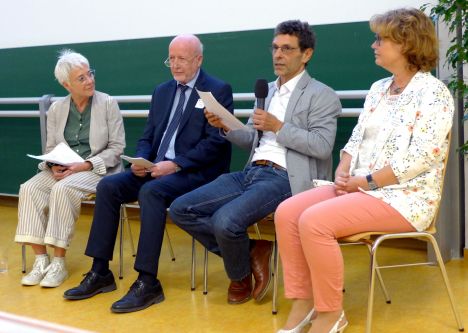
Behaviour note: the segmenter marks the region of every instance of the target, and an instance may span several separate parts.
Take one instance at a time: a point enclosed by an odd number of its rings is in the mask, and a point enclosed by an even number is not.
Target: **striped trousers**
[[[97,184],[102,177],[90,171],[86,171],[73,174],[59,181],[55,180],[49,170],[43,170],[20,186],[18,212],[18,224],[15,237],[15,242],[26,243],[30,243],[42,245],[46,244],[67,249],[69,246],[75,230],[75,223],[80,213],[81,203],[82,199],[91,193],[95,193]]]

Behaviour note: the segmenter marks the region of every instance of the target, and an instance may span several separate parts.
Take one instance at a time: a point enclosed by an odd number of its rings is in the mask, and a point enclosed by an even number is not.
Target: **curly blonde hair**
[[[386,13],[375,15],[370,19],[370,27],[372,31],[380,35],[381,38],[386,38],[402,46],[402,53],[407,59],[411,70],[429,71],[436,66],[438,59],[438,42],[434,25],[430,18],[421,11],[414,8],[401,8],[388,11]]]

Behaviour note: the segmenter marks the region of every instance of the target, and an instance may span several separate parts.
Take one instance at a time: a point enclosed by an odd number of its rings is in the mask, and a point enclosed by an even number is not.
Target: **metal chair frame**
[[[196,288],[196,277],[195,279],[196,271],[196,245],[195,238],[192,238],[192,252],[191,275],[191,289],[193,292]],[[203,273],[203,293],[205,296],[208,292],[208,251],[205,247],[204,250]],[[253,226],[257,235],[258,239],[261,239],[261,234],[257,222]]]
[[[136,203],[126,204],[122,204],[120,207],[119,235],[119,279],[123,279],[123,255],[124,229],[126,224],[128,230],[132,252],[132,256],[135,257],[136,253],[133,238],[131,227],[128,217],[126,207],[135,208],[139,208],[137,201]],[[169,234],[166,227],[165,229],[165,235],[167,239],[168,243],[167,242],[172,261],[176,260]],[[26,273],[26,245],[22,243],[22,273]],[[94,201],[95,196],[93,193],[83,200],[82,203],[92,204],[96,203]]]
[[[439,267],[451,305],[454,316],[456,320],[459,331],[464,331],[463,323],[456,305],[454,297],[442,257],[436,240],[433,235],[435,228],[432,230],[417,232],[379,234],[375,239],[370,239],[377,234],[373,233],[360,234],[338,240],[341,242],[348,242],[348,244],[364,244],[368,247],[370,255],[370,275],[366,327],[366,333],[370,333],[372,322],[374,297],[375,283],[376,275],[378,278],[388,304],[390,304],[391,300],[380,273],[381,269],[400,267],[408,267],[426,265],[433,266],[437,265]],[[436,259],[435,261],[429,261],[395,265],[388,265],[382,266],[378,265],[377,258],[378,249],[383,242],[392,239],[421,239],[432,245]]]
[[[436,233],[436,226],[440,205],[438,206],[431,224],[427,230],[419,232],[391,233],[379,232],[369,232],[352,235],[337,240],[341,245],[346,244],[365,244],[368,248],[370,256],[370,274],[366,329],[366,333],[371,333],[375,284],[375,278],[378,278],[385,296],[386,302],[390,304],[391,300],[380,273],[381,269],[400,267],[408,267],[425,265],[432,266],[438,265],[446,288],[453,312],[459,331],[464,331],[463,323],[456,305],[454,297],[437,241],[433,235]],[[385,241],[392,239],[416,239],[423,240],[432,246],[435,256],[435,261],[430,261],[392,265],[380,266],[377,261],[377,255],[380,245]],[[449,155],[449,148],[445,157],[442,178],[444,181]],[[447,134],[448,144],[450,145],[451,133]],[[443,184],[442,182],[441,193],[443,193]]]

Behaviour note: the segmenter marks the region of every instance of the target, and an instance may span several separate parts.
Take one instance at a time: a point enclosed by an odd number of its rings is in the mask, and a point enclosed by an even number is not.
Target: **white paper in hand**
[[[149,161],[144,158],[140,157],[135,157],[137,158],[127,156],[125,155],[121,155],[120,158],[132,164],[143,167],[147,169],[149,169],[153,167],[154,165],[155,164]]]
[[[73,164],[71,163],[84,162],[84,159],[74,151],[66,144],[62,142],[57,145],[53,150],[46,154],[42,155],[35,155],[27,154],[29,157],[66,166]]]
[[[214,97],[211,92],[205,92],[197,90],[197,91],[203,102],[206,108],[209,112],[213,113],[219,117],[224,125],[228,127],[231,130],[242,129],[246,126],[240,121],[232,114],[221,105]]]

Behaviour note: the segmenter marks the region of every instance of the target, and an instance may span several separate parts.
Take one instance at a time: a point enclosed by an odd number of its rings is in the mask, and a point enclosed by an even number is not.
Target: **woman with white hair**
[[[58,81],[70,94],[66,97],[52,104],[47,115],[47,137],[46,154],[61,143],[65,143],[85,160],[65,166],[47,162],[40,163],[38,167],[41,171],[32,178],[20,186],[18,212],[18,224],[15,238],[16,242],[31,245],[36,257],[32,270],[22,278],[22,285],[35,285],[39,284],[43,287],[58,287],[68,276],[64,259],[73,235],[76,221],[79,215],[82,199],[95,192],[97,184],[103,176],[119,172],[121,167],[120,156],[125,148],[125,137],[122,117],[117,102],[108,95],[95,90],[94,70],[90,68],[88,60],[82,55],[71,50],[64,50],[60,53],[55,69],[55,76]],[[54,258],[50,260],[47,251],[47,245],[53,248]]]

